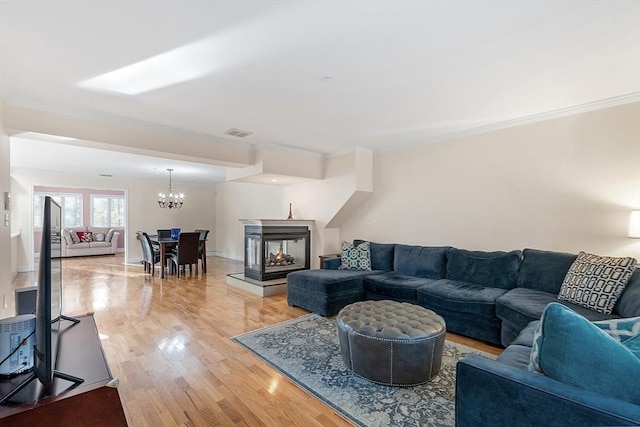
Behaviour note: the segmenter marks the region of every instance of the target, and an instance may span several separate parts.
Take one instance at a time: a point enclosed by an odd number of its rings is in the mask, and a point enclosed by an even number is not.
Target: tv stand
[[[11,402],[13,398],[33,381],[38,379],[36,373],[32,373],[25,378],[22,382],[6,394],[0,394],[0,405],[1,405],[7,402]],[[68,388],[70,389],[84,382],[84,379],[77,377],[55,370],[53,371],[53,377],[63,379],[74,383]],[[62,320],[66,320],[72,323],[63,330],[60,331],[60,336],[67,328],[72,327],[81,322],[80,320],[69,316],[61,315],[60,318],[61,326],[62,324]],[[41,396],[49,395],[52,393],[46,393],[46,389],[43,395]],[[34,347],[34,355],[37,351]]]
[[[72,320],[63,317],[59,339],[56,369],[52,388],[48,394],[39,381],[31,381],[12,397],[10,401],[0,405],[0,426],[45,425],[74,425],[81,421],[87,425],[127,426],[126,420],[117,388],[112,385],[118,382],[113,379],[104,355],[93,316],[86,315]],[[0,396],[6,394],[20,384],[27,381],[34,374],[30,373],[7,379],[0,379]],[[74,372],[78,377],[60,372]]]
[[[80,321],[79,319],[72,317],[70,317],[65,315],[61,315],[60,317],[62,320],[66,320],[71,322],[75,324],[79,323]]]

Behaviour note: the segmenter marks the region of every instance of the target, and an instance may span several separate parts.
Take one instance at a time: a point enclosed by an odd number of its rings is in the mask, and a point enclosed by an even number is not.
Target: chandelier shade
[[[184,200],[184,193],[174,193],[172,186],[172,173],[173,169],[168,168],[167,170],[169,173],[169,184],[168,193],[164,193],[160,192],[158,195],[158,203],[160,208],[176,209],[180,209],[182,207]]]

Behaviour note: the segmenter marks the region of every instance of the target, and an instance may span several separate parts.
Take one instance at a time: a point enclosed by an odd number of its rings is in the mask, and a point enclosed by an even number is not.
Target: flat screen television
[[[52,393],[52,388],[55,377],[71,381],[75,385],[83,382],[82,379],[55,370],[58,339],[61,333],[60,325],[62,320],[67,320],[77,324],[79,320],[62,315],[62,264],[61,249],[62,227],[62,211],[60,205],[53,200],[50,196],[46,196],[44,202],[42,233],[42,240],[39,265],[36,305],[36,317],[34,363],[34,372],[7,395],[0,397],[0,404],[8,401],[33,380],[37,378],[44,387],[43,397]]]
[[[50,196],[46,196],[44,203],[41,252],[40,253],[36,316],[36,345],[34,355],[34,367],[37,378],[48,390],[52,384],[54,375],[58,336],[60,326],[62,301],[62,277],[61,236],[62,226],[61,207]]]

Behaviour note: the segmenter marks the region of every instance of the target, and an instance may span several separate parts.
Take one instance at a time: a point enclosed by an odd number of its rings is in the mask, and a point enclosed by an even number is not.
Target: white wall
[[[573,252],[583,250],[605,255],[630,255],[640,259],[640,240],[625,237],[629,211],[640,208],[640,102],[466,137],[451,141],[373,155],[373,193],[358,198],[359,205],[344,211],[344,207],[363,186],[358,168],[360,162],[355,154],[326,158],[324,164],[324,179],[286,187],[234,182],[211,186],[179,185],[187,195],[185,207],[177,212],[158,209],[155,199],[160,184],[140,181],[82,177],[15,171],[11,183],[13,198],[12,220],[21,234],[23,258],[30,254],[30,223],[31,189],[34,184],[69,185],[79,182],[84,186],[126,189],[129,206],[128,260],[141,258],[134,231],[179,226],[184,229],[207,228],[211,230],[209,250],[233,259],[243,259],[243,229],[240,218],[286,218],[292,202],[295,219],[316,219],[312,265],[317,266],[317,255],[337,250],[339,241],[360,238],[376,241],[426,245],[450,245],[462,248],[485,250],[508,250],[528,247]],[[10,274],[10,257],[0,256],[0,293],[8,290],[3,274]],[[0,226],[0,252],[10,241],[10,230]],[[8,174],[4,160],[0,160],[0,188]],[[8,151],[8,138],[0,133],[0,149]],[[324,228],[337,217],[341,217],[337,229]]]
[[[318,268],[318,255],[331,251],[335,252],[339,248],[338,229],[328,229],[324,227],[345,209],[350,210],[349,203],[361,187],[370,192],[371,186],[371,178],[370,150],[360,150],[356,152],[325,159],[323,166],[324,179],[284,187],[236,182],[228,182],[217,186],[216,247],[220,255],[232,259],[243,260],[244,242],[244,228],[238,219],[286,219],[291,202],[294,219],[315,220],[315,226],[311,231],[312,246],[311,251],[311,268]]]
[[[362,238],[380,242],[397,242],[422,245],[446,245],[479,250],[508,250],[528,247],[571,252],[588,251],[604,255],[633,256],[640,260],[640,240],[627,238],[626,229],[630,210],[640,208],[640,102],[524,125],[446,142],[374,155],[374,192],[341,227],[340,239]],[[313,205],[309,204],[310,216],[314,215]]]
[[[158,228],[179,227],[186,231],[197,229],[208,229],[214,232],[216,220],[215,186],[180,183],[175,183],[175,187],[185,194],[185,202],[182,208],[178,210],[160,209],[157,204],[157,195],[160,190],[165,188],[165,183],[143,181],[143,180],[96,177],[74,176],[70,173],[64,174],[47,173],[25,170],[12,170],[12,191],[15,195],[15,211],[11,212],[21,232],[18,267],[21,272],[33,269],[32,216],[32,191],[34,185],[67,186],[79,186],[79,182],[83,188],[112,189],[125,189],[127,204],[127,223],[126,258],[127,262],[136,262],[142,259],[140,244],[136,239],[136,231],[141,230],[153,235]],[[208,246],[208,252],[213,250]]]
[[[10,191],[10,146],[9,139],[4,130],[2,119],[3,115],[3,104],[0,99],[0,319],[14,315],[14,300],[12,286],[12,263],[11,240],[11,224],[7,225],[5,222],[5,215],[9,215],[10,211],[4,210],[4,193]]]
[[[371,190],[371,153],[367,150],[359,150],[355,152],[326,158],[324,164],[324,180],[307,182],[289,186],[284,188],[284,203],[293,203],[294,211],[294,217],[298,219],[315,219],[316,229],[312,230],[311,267],[319,267],[318,255],[339,252],[339,227],[343,217],[349,217],[362,198],[363,192],[367,197]],[[334,221],[338,216],[340,220]]]
[[[288,206],[284,209],[282,194],[282,187],[267,185],[246,183],[228,182],[216,186],[216,206],[215,247],[218,255],[231,259],[244,260],[244,228],[239,219],[286,219],[288,214]]]

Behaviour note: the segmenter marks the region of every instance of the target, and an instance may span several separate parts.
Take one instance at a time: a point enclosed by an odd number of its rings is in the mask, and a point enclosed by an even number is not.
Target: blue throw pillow
[[[638,335],[628,339],[624,342],[624,346],[630,350],[634,355],[640,359],[640,334]]]
[[[550,303],[545,309],[535,336],[530,369],[537,365],[544,375],[565,383],[640,405],[640,387],[630,378],[640,378],[640,360],[637,356],[638,337],[632,337],[623,342],[618,341],[587,319],[560,303]]]

